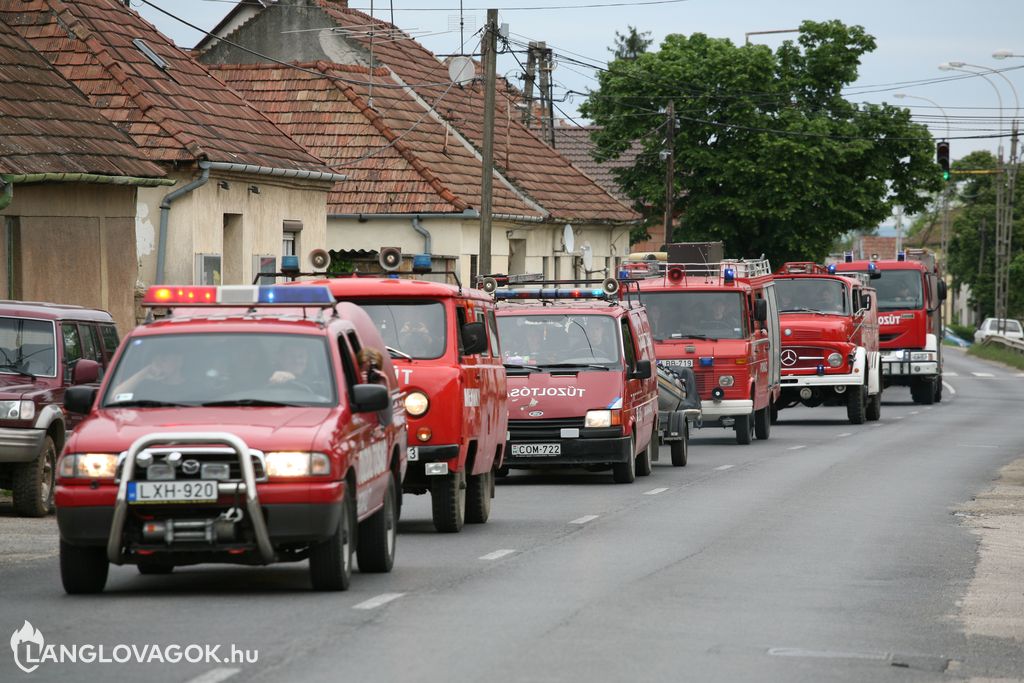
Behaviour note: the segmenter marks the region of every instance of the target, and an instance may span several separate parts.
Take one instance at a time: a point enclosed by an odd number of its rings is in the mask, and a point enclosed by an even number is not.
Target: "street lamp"
[[[939,105],[935,101],[925,97],[907,94],[908,93],[894,93],[894,98],[901,99],[907,98],[921,100],[929,103],[938,109],[942,114],[945,120],[946,132],[945,138],[949,140],[950,134],[950,120],[946,111]]]
[[[999,133],[998,156],[1001,164],[1003,156],[1003,103],[1000,90],[992,80],[983,73],[980,73],[963,68],[968,65],[963,62],[949,62],[938,65],[938,68],[943,71],[958,71],[982,77],[993,88],[996,94],[999,107],[999,112],[998,129]],[[975,67],[991,71],[985,67]]]

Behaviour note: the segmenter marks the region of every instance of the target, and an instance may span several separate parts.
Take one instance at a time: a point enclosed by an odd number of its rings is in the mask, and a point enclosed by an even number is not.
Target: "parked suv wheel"
[[[42,450],[36,460],[16,466],[12,476],[13,507],[18,515],[26,517],[42,517],[53,511],[53,505],[56,459],[56,448],[52,438],[48,435],[44,438]]]

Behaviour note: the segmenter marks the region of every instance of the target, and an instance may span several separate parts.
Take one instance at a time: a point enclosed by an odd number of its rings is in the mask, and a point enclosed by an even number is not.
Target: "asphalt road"
[[[957,608],[975,568],[977,541],[953,511],[989,486],[998,469],[1024,453],[1024,375],[949,351],[944,401],[931,407],[913,405],[905,388],[885,392],[881,422],[852,427],[840,408],[786,409],[768,441],[738,447],[730,432],[711,428],[694,433],[687,468],[671,468],[666,448],[652,475],[631,485],[613,485],[609,474],[515,472],[499,484],[490,522],[450,536],[433,533],[426,497],[406,497],[395,571],[388,575],[356,575],[347,593],[326,594],[309,591],[306,563],[262,568],[188,567],[165,577],[141,576],[132,568],[114,568],[103,596],[66,597],[59,584],[54,520],[16,520],[0,505],[0,545],[11,549],[0,561],[0,640],[27,620],[51,642],[65,644],[205,644],[259,651],[257,663],[139,664],[44,664],[30,676],[16,670],[8,646],[0,647],[0,681],[202,680],[406,681],[930,681],[1024,676],[1024,647],[1006,638],[965,637]]]

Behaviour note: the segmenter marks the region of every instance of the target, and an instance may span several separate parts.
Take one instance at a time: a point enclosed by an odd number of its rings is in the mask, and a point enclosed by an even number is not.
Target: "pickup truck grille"
[[[509,430],[512,440],[559,439],[562,428],[570,428],[583,429],[584,423],[584,417],[522,420],[509,420]]]
[[[180,461],[174,469],[174,480],[197,480],[204,479],[202,471],[205,464],[227,465],[228,469],[227,481],[239,481],[243,479],[240,465],[237,457],[232,450],[215,448],[203,449],[193,448],[176,449],[181,455]],[[253,466],[255,478],[258,482],[267,479],[262,451],[250,450],[250,456]],[[134,481],[148,481],[148,469],[142,467],[136,462],[134,473]],[[153,464],[162,464],[166,462],[166,456],[175,449],[158,449],[153,458]],[[116,477],[120,480],[123,467],[123,461],[118,466]],[[195,464],[184,465],[193,460]]]

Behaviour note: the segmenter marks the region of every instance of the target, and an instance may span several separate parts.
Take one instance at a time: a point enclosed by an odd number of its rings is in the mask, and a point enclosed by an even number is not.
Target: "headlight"
[[[621,425],[621,414],[619,409],[606,409],[604,410],[591,410],[586,412],[584,428],[597,427],[607,427]]]
[[[830,366],[834,368],[840,367],[843,363],[843,356],[837,352],[833,352],[827,357],[827,361]]]
[[[0,402],[0,419],[5,420],[32,420],[35,416],[35,405],[32,401],[4,400]]]
[[[328,456],[322,453],[296,452],[270,452],[265,455],[266,470],[268,477],[301,477],[313,475],[318,476],[330,474],[330,462]]]
[[[426,413],[429,407],[429,400],[426,394],[420,391],[413,391],[406,396],[404,404],[407,412],[414,417],[419,417]]]
[[[97,453],[83,453],[81,454],[67,454],[61,459],[59,467],[59,476],[67,478],[113,479],[116,474],[118,459],[117,454]]]
[[[911,361],[929,361],[934,360],[931,352],[913,352],[909,355],[911,356]]]
[[[734,376],[724,375],[719,378],[719,385],[723,387],[730,387],[734,385]]]

